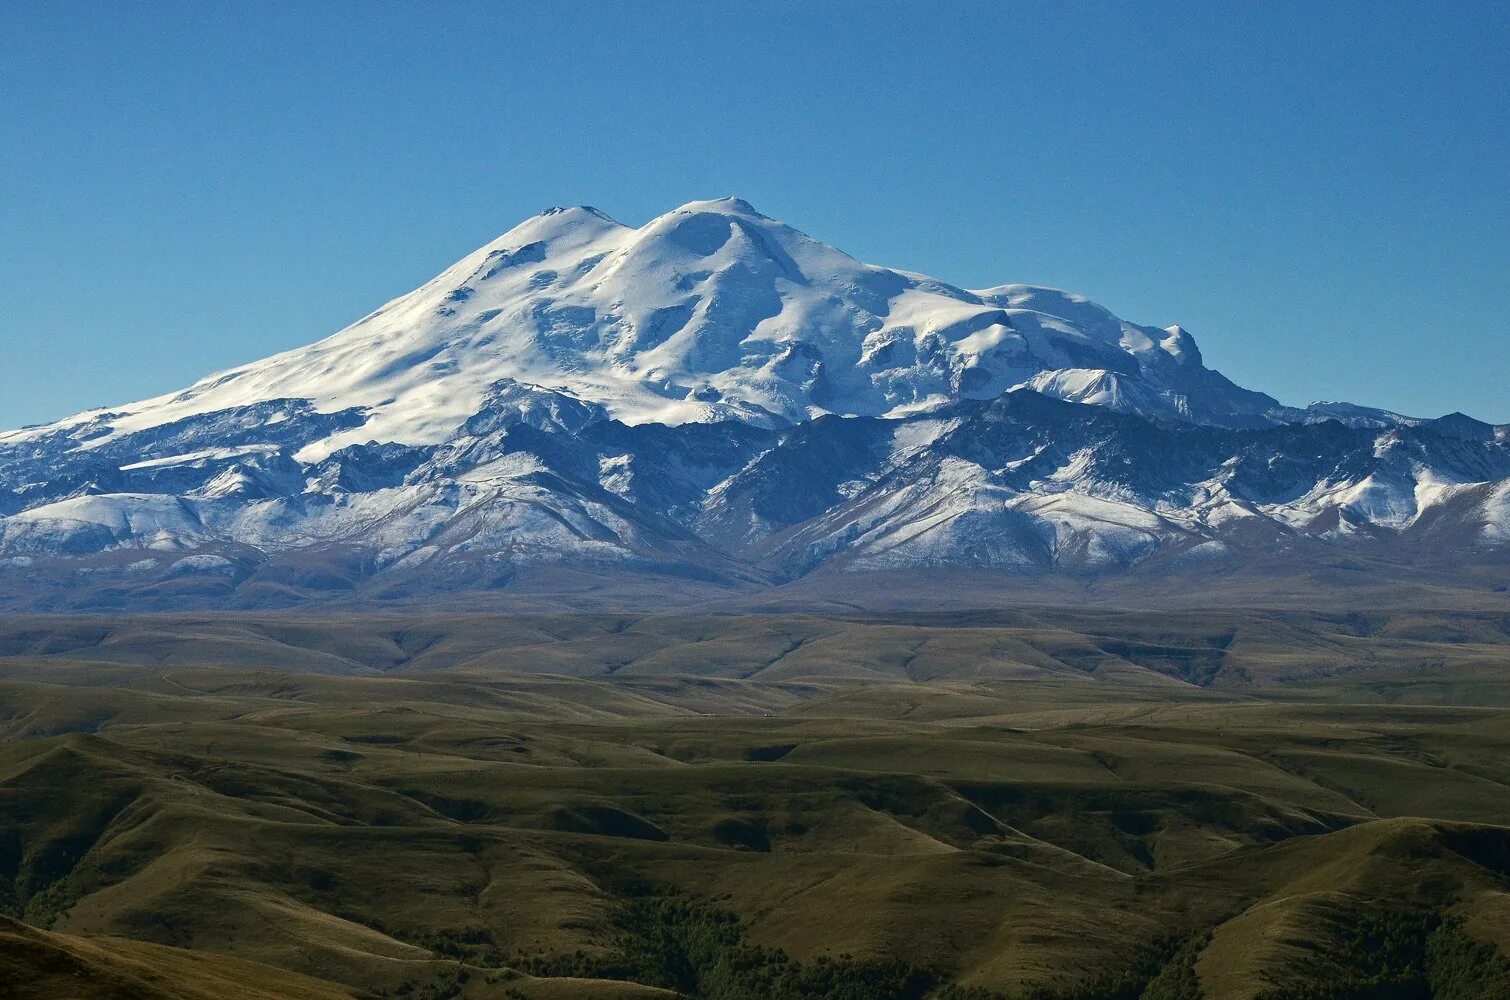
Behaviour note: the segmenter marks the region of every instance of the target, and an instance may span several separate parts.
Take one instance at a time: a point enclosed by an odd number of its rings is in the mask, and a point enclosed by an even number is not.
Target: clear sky
[[[0,428],[178,389],[210,371],[313,341],[354,320],[550,204],[591,204],[633,225],[690,200],[731,194],[863,259],[977,287],[1018,280],[1073,289],[1138,322],[1187,326],[1214,368],[1290,403],[1341,398],[1430,416],[1455,409],[1510,422],[1510,4],[1197,4],[591,3],[68,3],[0,1]]]

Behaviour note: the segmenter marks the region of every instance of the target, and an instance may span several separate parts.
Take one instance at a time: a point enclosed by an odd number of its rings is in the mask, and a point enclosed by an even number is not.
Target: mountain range
[[[545,211],[324,341],[204,378],[183,391],[0,435],[0,605],[43,608],[224,606],[398,600],[545,590],[632,602],[768,592],[793,585],[842,594],[867,574],[985,573],[1021,589],[1041,579],[1093,582],[1350,567],[1371,576],[1455,575],[1503,592],[1510,565],[1510,429],[1456,414],[1428,420],[1341,402],[1293,408],[1209,369],[1187,330],[1133,325],[1079,295],[1022,284],[969,291],[922,275],[865,264],[733,199],[693,202],[634,229],[586,206]]]

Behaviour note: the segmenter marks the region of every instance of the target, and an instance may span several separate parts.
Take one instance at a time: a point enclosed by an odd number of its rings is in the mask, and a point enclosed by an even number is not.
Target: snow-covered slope
[[[1294,410],[1209,370],[1186,330],[1133,325],[1075,294],[1016,284],[971,292],[922,276],[864,264],[732,199],[690,203],[635,230],[589,208],[554,209],[528,221],[328,340],[209,377],[178,393],[0,435],[0,575],[66,573],[145,586],[193,577],[285,588],[290,595],[355,588],[405,594],[508,582],[521,566],[592,564],[757,586],[817,571],[945,567],[1103,572],[1165,559],[1242,559],[1257,548],[1388,545],[1430,535],[1433,545],[1499,551],[1507,542],[1510,433],[1457,415],[1430,422],[1341,402]]]
[[[1242,426],[1272,422],[1279,405],[1267,396],[1242,390],[1203,366],[1194,342],[1185,331],[1134,326],[1076,295],[1015,284],[972,293],[926,277],[868,265],[755,211],[742,200],[692,202],[634,230],[590,208],[555,209],[528,220],[420,286],[322,342],[205,378],[184,391],[0,438],[10,445],[64,428],[87,428],[88,447],[196,415],[285,399],[307,400],[320,412],[360,409],[367,419],[309,444],[300,457],[315,460],[345,445],[373,440],[430,445],[445,440],[502,378],[567,391],[629,424],[738,419],[770,427],[799,422],[823,413],[897,415],[961,398],[989,398],[1022,384],[1053,395],[1155,415]]]

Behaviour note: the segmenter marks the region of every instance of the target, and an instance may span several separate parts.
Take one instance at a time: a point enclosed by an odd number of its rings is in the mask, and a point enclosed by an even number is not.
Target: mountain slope
[[[894,415],[960,398],[990,398],[1024,383],[1054,395],[1212,423],[1263,423],[1280,406],[1270,397],[1240,389],[1202,365],[1200,353],[1184,330],[1133,326],[1076,295],[1016,284],[972,293],[923,276],[867,265],[760,214],[737,198],[688,204],[634,230],[588,208],[556,209],[526,221],[424,284],[320,343],[208,377],[185,390],[110,411],[92,411],[58,425],[0,437],[9,445],[63,432],[90,447],[189,417],[288,400],[308,400],[319,413],[363,412],[356,426],[330,426],[300,457],[316,459],[347,444],[373,440],[437,444],[480,408],[491,387],[504,378],[560,390],[597,403],[623,422],[675,424],[731,418],[775,427],[824,413]]]
[[[1187,331],[1131,325],[1078,295],[1017,284],[971,292],[922,276],[866,265],[732,199],[691,203],[634,230],[588,208],[552,210],[528,221],[328,340],[209,377],[179,393],[0,435],[0,574],[52,582],[48,606],[87,591],[176,603],[249,599],[280,601],[357,592],[385,598],[517,584],[521,569],[546,566],[690,581],[692,588],[751,590],[825,570],[971,569],[1096,574],[1133,567],[1359,552],[1376,564],[1501,558],[1510,530],[1510,432],[1455,414],[1430,422],[1346,403],[1292,409],[1209,370]]]

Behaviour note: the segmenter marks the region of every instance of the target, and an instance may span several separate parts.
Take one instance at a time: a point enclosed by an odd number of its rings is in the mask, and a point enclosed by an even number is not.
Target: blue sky
[[[218,5],[143,2],[123,4],[0,3],[0,428],[180,388],[209,371],[310,342],[347,324],[545,206],[587,203],[635,225],[689,200],[731,194],[861,258],[976,287],[1018,280],[1075,289],[1136,322],[1186,325],[1213,367],[1291,403],[1340,398],[1427,415],[1456,410],[1510,422],[1510,4],[1358,4],[1323,12],[1304,4],[554,4],[335,3]]]

